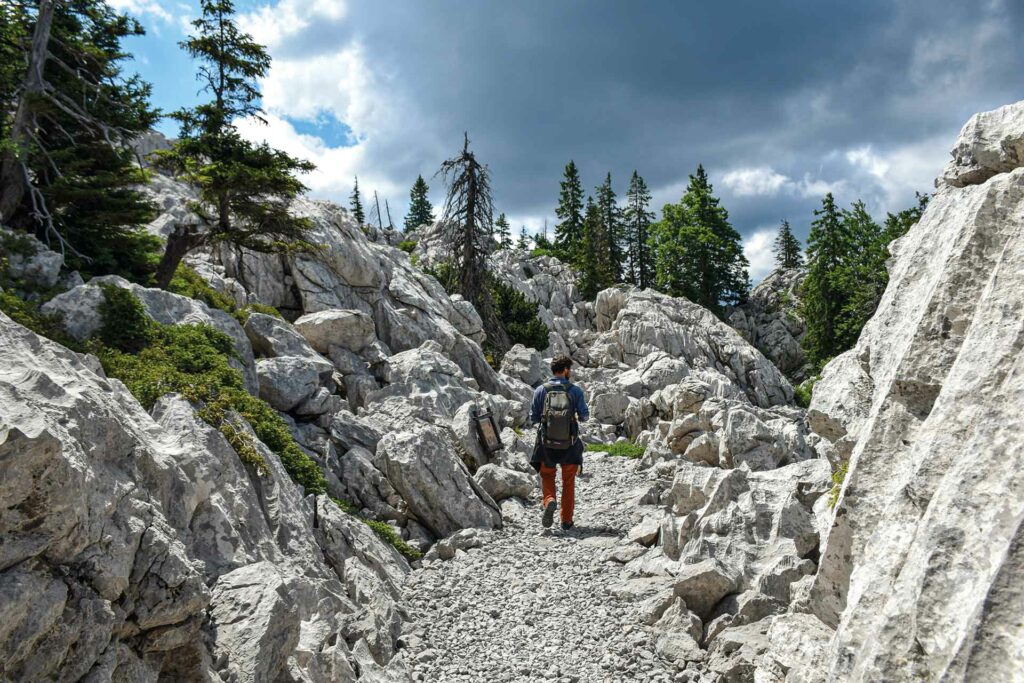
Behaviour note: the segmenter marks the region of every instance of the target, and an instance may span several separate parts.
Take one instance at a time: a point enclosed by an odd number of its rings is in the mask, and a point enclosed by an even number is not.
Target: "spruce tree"
[[[662,220],[651,227],[651,245],[654,258],[656,287],[674,296],[683,296],[717,313],[722,312],[722,305],[738,303],[745,298],[749,285],[746,271],[748,263],[743,253],[742,239],[728,221],[728,213],[720,204],[702,166],[698,166],[697,172],[690,176],[688,188],[680,203],[665,205]]]
[[[428,197],[429,188],[421,175],[419,175],[410,192],[410,204],[408,213],[404,221],[406,232],[413,230],[424,224],[430,224],[434,223],[433,208]]]
[[[44,0],[36,4],[4,3],[0,12],[0,221],[34,233],[64,255],[67,266],[89,273],[117,273],[141,282],[148,278],[159,243],[141,227],[155,216],[155,209],[137,188],[147,179],[136,164],[130,141],[153,126],[159,115],[149,104],[150,86],[122,69],[130,56],[122,49],[123,40],[144,34],[140,24],[98,1],[55,2]]]
[[[504,213],[501,213],[495,223],[498,245],[500,249],[507,249],[511,248],[512,243],[509,223]]]
[[[560,184],[559,204],[555,212],[560,221],[555,228],[555,238],[554,243],[560,257],[567,262],[575,263],[582,237],[583,229],[583,192],[582,185],[578,171],[574,161],[570,160],[564,170],[564,176]]]
[[[627,281],[643,289],[650,287],[652,283],[652,265],[650,261],[649,234],[650,226],[655,216],[649,209],[651,195],[642,177],[634,170],[626,197],[626,205],[623,217],[623,223],[625,228],[628,260]]]
[[[848,261],[852,246],[843,227],[841,214],[836,205],[832,194],[828,193],[823,199],[821,208],[814,212],[816,217],[811,225],[806,248],[807,274],[802,285],[801,300],[802,316],[806,322],[807,330],[802,343],[812,363],[821,364],[842,351],[839,336],[840,313],[846,301],[840,270]]]
[[[579,285],[581,293],[585,299],[591,299],[600,291],[615,284],[614,265],[611,260],[611,253],[608,247],[609,237],[606,230],[607,226],[601,207],[590,197],[588,197],[583,225],[583,234],[579,250],[586,257],[581,257],[576,268],[579,275]]]
[[[521,230],[516,246],[517,249],[521,250],[525,250],[529,249],[529,235],[525,226],[521,226]]]
[[[358,226],[364,226],[366,221],[365,211],[361,199],[358,183],[358,176],[355,176],[353,190],[350,196],[350,209],[355,220]]]
[[[791,269],[800,267],[803,263],[803,259],[799,242],[792,232],[788,221],[783,220],[773,245],[773,251],[775,255],[777,266],[784,269]]]
[[[172,149],[162,156],[161,163],[198,188],[199,199],[193,206],[205,225],[204,232],[187,225],[168,236],[167,247],[157,270],[157,285],[166,289],[181,259],[193,248],[222,241],[260,252],[283,252],[311,247],[304,239],[311,227],[308,219],[290,216],[289,203],[305,188],[295,175],[313,170],[314,166],[264,144],[256,145],[241,138],[234,122],[250,116],[262,121],[257,80],[267,74],[271,60],[266,50],[235,25],[232,0],[201,0],[202,16],[192,22],[196,32],[180,45],[191,56],[200,61],[199,78],[212,99],[197,106],[176,111],[171,115],[182,124],[179,138]]]
[[[607,260],[609,273],[613,282],[622,282],[622,272],[625,260],[624,235],[621,211],[617,204],[616,196],[612,186],[611,176],[609,172],[603,184],[596,189],[596,203],[602,224],[603,243],[596,246],[603,250]]]
[[[495,357],[501,357],[511,346],[510,339],[495,310],[488,280],[487,264],[493,219],[493,206],[489,170],[479,162],[470,150],[467,133],[462,152],[443,162],[439,172],[445,180],[448,190],[441,218],[443,238],[451,256],[451,267],[448,285],[474,305],[483,322],[489,348]]]

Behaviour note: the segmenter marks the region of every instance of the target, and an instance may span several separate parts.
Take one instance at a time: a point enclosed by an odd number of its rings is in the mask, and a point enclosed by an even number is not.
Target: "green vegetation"
[[[745,298],[749,285],[747,274],[747,261],[743,253],[742,239],[728,221],[728,213],[713,194],[713,189],[702,166],[698,166],[696,173],[691,175],[686,193],[678,204],[664,205],[662,220],[651,226],[651,248],[655,269],[655,282],[658,289],[673,296],[682,296],[717,313],[722,312],[722,305],[739,303]]]
[[[610,444],[587,444],[586,450],[592,452],[605,452],[610,455],[630,458],[633,459],[640,458],[645,451],[644,447],[637,444],[626,441],[620,441]]]
[[[372,520],[362,516],[354,505],[344,500],[332,497],[332,501],[345,512],[365,523],[383,540],[391,545],[410,561],[418,560],[423,556],[419,551],[404,541],[393,527],[385,522],[376,520]]]
[[[625,281],[644,289],[652,285],[652,267],[650,255],[649,232],[655,214],[649,210],[651,195],[643,178],[634,169],[626,197],[626,207],[623,214],[623,223],[628,260],[628,268]]]
[[[885,262],[889,258],[888,243],[902,235],[919,220],[929,199],[919,194],[917,206],[886,217],[885,228],[878,225],[867,212],[863,202],[857,201],[847,210],[839,210],[831,194],[826,194],[811,226],[806,253],[808,271],[801,290],[801,313],[807,324],[807,332],[801,343],[810,361],[820,368],[830,359],[854,345],[864,325],[873,314],[889,280]]]
[[[357,175],[354,180],[354,185],[353,190],[350,196],[350,209],[357,224],[365,231],[365,212],[362,204]]]
[[[530,252],[530,257],[535,257],[548,256],[557,257],[558,253],[554,250],[549,248],[543,248],[539,247],[534,249]]]
[[[509,249],[512,245],[510,226],[504,213],[501,213],[495,223],[497,242],[499,249]]]
[[[123,71],[132,56],[123,49],[124,41],[144,34],[141,25],[98,0],[77,0],[73,2],[35,3],[1,3],[0,8],[0,213],[9,227],[38,235],[64,254],[69,267],[84,274],[116,273],[140,282],[147,280],[153,270],[159,242],[140,227],[155,216],[154,208],[136,186],[147,181],[146,173],[137,167],[132,150],[118,140],[129,140],[150,129],[160,116],[149,102],[151,87],[136,76]]]
[[[283,319],[279,311],[274,307],[257,303],[249,304],[238,308],[233,299],[211,287],[207,281],[193,269],[184,263],[180,263],[174,275],[167,288],[170,292],[200,301],[212,308],[219,309],[232,315],[241,324],[245,323],[250,313],[255,312],[273,316],[279,319]]]
[[[158,164],[197,188],[199,198],[192,207],[202,219],[202,226],[185,226],[167,236],[167,245],[156,273],[156,285],[167,288],[182,258],[195,247],[224,241],[257,251],[277,253],[312,248],[305,240],[311,225],[309,219],[293,217],[288,210],[291,200],[306,189],[296,175],[313,170],[314,166],[263,143],[256,145],[241,136],[235,122],[244,119],[264,121],[257,81],[269,72],[270,58],[266,50],[235,24],[232,0],[201,0],[202,15],[193,21],[194,32],[182,45],[187,54],[200,62],[198,78],[213,99],[192,107],[179,109],[170,115],[182,125],[179,135],[172,148],[159,153]]]
[[[848,462],[843,462],[831,477],[833,485],[828,494],[828,505],[830,509],[834,509],[837,503],[842,487],[843,483],[848,472]]]
[[[266,465],[255,446],[233,417],[235,413],[247,421],[258,439],[277,455],[291,478],[309,494],[326,493],[326,480],[316,463],[304,453],[292,437],[282,418],[268,404],[246,392],[240,372],[229,365],[228,361],[234,354],[231,339],[226,335],[206,325],[165,325],[154,322],[145,316],[141,305],[130,291],[111,286],[104,288],[105,300],[101,308],[103,324],[89,350],[98,356],[108,375],[121,380],[148,411],[163,394],[174,391],[200,406],[198,413],[203,420],[220,430],[236,450],[241,458],[263,474],[267,472]]]
[[[773,250],[776,260],[776,265],[782,268],[789,269],[797,268],[802,265],[803,261],[800,244],[792,232],[788,221],[782,220],[779,231],[773,244]]]
[[[809,407],[813,392],[813,387],[820,378],[820,376],[816,376],[806,380],[800,384],[794,387],[794,398],[797,405],[805,409]]]
[[[414,251],[418,243],[416,240],[403,240],[397,245],[398,249],[410,254]]]
[[[410,192],[410,203],[408,212],[404,220],[405,231],[408,232],[415,229],[424,224],[430,224],[434,223],[433,207],[428,197],[429,188],[422,176],[419,174]]]

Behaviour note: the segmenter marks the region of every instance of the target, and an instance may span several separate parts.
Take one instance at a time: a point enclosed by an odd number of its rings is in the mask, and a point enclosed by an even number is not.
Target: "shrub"
[[[597,444],[588,444],[585,450],[593,452],[605,452],[610,455],[635,459],[641,457],[645,451],[644,447],[634,443],[626,441],[621,441],[610,444],[601,443]]]
[[[81,350],[81,345],[66,334],[64,330],[62,316],[58,314],[45,314],[38,309],[39,302],[28,302],[8,291],[0,291],[0,309],[13,320],[39,335],[55,341],[73,350]]]
[[[184,263],[178,264],[178,266],[168,287],[168,291],[200,301],[213,308],[219,309],[234,315],[237,308],[233,299],[215,289],[200,275],[193,269]]]
[[[491,283],[491,291],[496,311],[513,344],[520,343],[527,347],[544,350],[548,345],[548,327],[537,317],[538,305],[528,301],[523,294],[509,286],[492,278]]]
[[[120,379],[148,411],[163,394],[175,391],[199,406],[198,414],[205,421],[222,432],[243,460],[265,475],[267,465],[245,432],[233,422],[233,414],[237,413],[248,422],[257,438],[279,457],[289,476],[309,494],[326,493],[326,481],[318,466],[296,443],[280,415],[264,401],[249,394],[245,389],[241,373],[227,363],[234,354],[231,338],[207,325],[163,325],[138,315],[142,307],[128,290],[111,287],[104,289],[106,302],[101,309],[103,323],[96,342],[90,348],[100,359],[108,375]]]
[[[556,251],[550,248],[539,247],[534,249],[530,252],[530,258],[546,256],[558,257]]]
[[[418,243],[416,240],[403,240],[397,245],[398,249],[410,254],[414,251]]]
[[[797,405],[805,409],[809,407],[812,398],[813,388],[816,383],[820,378],[820,376],[815,376],[794,387],[794,398]]]
[[[839,497],[843,483],[848,472],[848,462],[844,461],[832,475],[832,479],[833,485],[828,495],[828,505],[830,509],[834,509]]]
[[[419,559],[423,556],[419,551],[404,541],[392,526],[382,521],[368,519],[359,514],[358,509],[351,502],[332,497],[331,499],[341,510],[365,523],[383,540],[391,545],[410,561]]]

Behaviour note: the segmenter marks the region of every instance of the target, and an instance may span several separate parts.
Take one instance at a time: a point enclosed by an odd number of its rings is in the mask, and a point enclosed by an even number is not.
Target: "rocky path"
[[[621,565],[605,558],[648,509],[636,503],[650,485],[648,478],[634,471],[634,460],[588,453],[585,471],[577,485],[576,529],[564,533],[557,523],[548,531],[540,525],[539,485],[527,506],[512,499],[503,502],[505,528],[499,531],[473,531],[471,543],[482,542],[482,547],[456,551],[455,558],[430,562],[410,575],[406,595],[414,624],[406,637],[412,656],[415,681],[675,681],[675,669],[655,655],[653,640],[639,619],[640,605],[634,600],[616,597],[610,589],[620,580]]]

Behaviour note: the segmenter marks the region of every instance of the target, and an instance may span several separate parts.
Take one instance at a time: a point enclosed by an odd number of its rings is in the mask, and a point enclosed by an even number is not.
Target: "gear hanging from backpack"
[[[545,384],[545,394],[541,425],[541,437],[543,446],[550,449],[563,450],[570,448],[573,444],[575,436],[573,430],[575,419],[575,408],[569,393],[570,384],[552,381]]]

